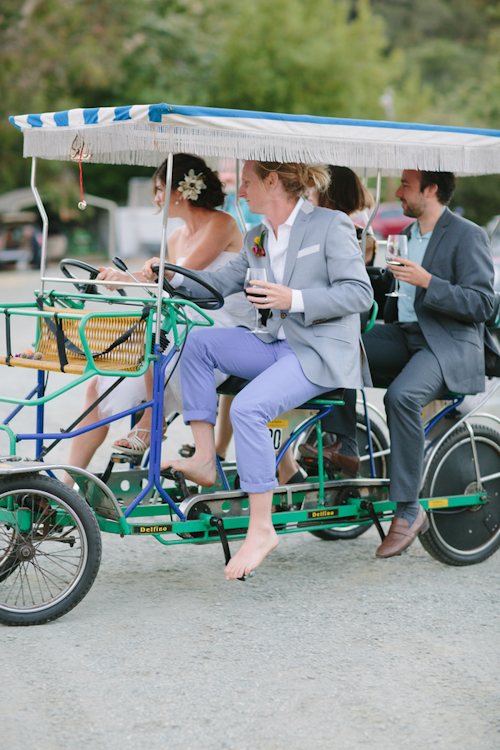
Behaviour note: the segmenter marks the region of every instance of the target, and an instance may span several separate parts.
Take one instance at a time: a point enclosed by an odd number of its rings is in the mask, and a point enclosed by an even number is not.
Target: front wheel
[[[478,458],[481,480],[489,499],[485,505],[475,505],[467,507],[430,510],[429,515],[430,525],[428,530],[419,536],[422,545],[434,558],[446,564],[458,566],[468,565],[483,561],[493,554],[500,545],[500,448],[500,434],[490,428],[479,425],[472,425]],[[453,432],[440,448],[432,461],[420,496],[426,498],[473,494],[478,492],[470,435],[466,427],[462,426]]]
[[[0,510],[7,511],[0,516],[0,622],[9,625],[29,625],[40,624],[59,618],[77,605],[90,589],[99,569],[101,554],[101,540],[99,527],[92,509],[76,492],[57,480],[37,474],[26,474],[0,478]]]
[[[371,477],[367,429],[365,415],[361,413],[356,413],[357,441],[361,460],[359,477]],[[340,528],[324,529],[310,532],[316,537],[329,541],[354,539],[365,533],[372,526],[371,522]],[[384,431],[374,421],[370,420],[370,429],[373,451],[375,453],[386,451],[389,447]],[[389,470],[389,455],[382,455],[374,459],[376,478],[387,478]],[[316,427],[314,423],[305,433],[302,441],[317,447]],[[311,475],[317,474],[317,461],[310,462],[299,456],[298,462]],[[323,431],[322,434],[324,447],[336,441],[336,437],[334,434]]]

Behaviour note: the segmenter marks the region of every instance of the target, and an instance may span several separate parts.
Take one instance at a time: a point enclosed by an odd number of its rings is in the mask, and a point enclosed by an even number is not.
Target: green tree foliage
[[[379,118],[384,115],[378,99],[392,79],[392,72],[398,54],[385,55],[386,42],[382,20],[373,15],[367,2],[361,3],[356,17],[352,20],[350,3],[324,0],[248,0],[240,5],[240,12],[226,17],[222,42],[215,60],[210,92],[212,104],[225,107],[336,116]]]
[[[28,0],[21,5],[13,0],[3,0],[0,24],[0,65],[3,95],[0,105],[0,158],[2,165],[0,184],[1,191],[27,185],[29,165],[19,159],[21,138],[7,121],[7,115],[58,110],[73,107],[113,104],[116,85],[123,81],[123,61],[127,54],[128,29],[133,28],[140,16],[141,1],[135,0],[120,4],[112,0],[42,0]],[[41,178],[50,181],[63,173],[65,183],[72,168],[53,162],[46,162],[40,166]]]
[[[425,88],[426,102],[411,119],[453,125],[465,125],[498,129],[500,120],[500,4],[489,0],[372,0],[372,9],[384,17],[391,47],[402,47],[406,50],[401,81],[408,81],[412,75],[416,75],[416,90],[422,92]],[[483,224],[493,215],[500,213],[500,176],[493,175],[479,178],[462,178],[458,181],[454,204],[464,206],[468,218]],[[396,85],[396,102],[401,89]],[[406,97],[405,102],[411,101],[411,97]]]
[[[500,103],[500,5],[487,0],[271,0],[24,0],[3,0],[0,9],[0,192],[28,184],[29,164],[21,158],[22,136],[6,121],[9,114],[50,111],[82,106],[108,106],[133,103],[166,102],[347,117],[383,119],[385,115],[378,99],[389,87],[393,90],[396,120],[498,127]],[[89,165],[85,170],[86,191],[125,201],[128,178],[133,174],[149,174],[150,170]],[[61,194],[61,205],[74,205],[78,172],[76,164],[40,163],[40,182],[52,195]],[[475,181],[465,197],[478,216],[482,195],[473,198]],[[489,185],[496,199],[498,193],[492,180]]]
[[[0,67],[3,96],[0,100],[0,192],[27,185],[29,165],[20,158],[22,138],[7,121],[8,115],[60,110],[74,107],[104,106],[174,100],[183,102],[194,99],[201,59],[207,46],[199,29],[199,17],[205,13],[204,6],[197,2],[169,0],[162,2],[155,0],[28,0],[21,6],[14,0],[3,0],[0,16]],[[103,193],[103,187],[113,190],[110,196],[124,201],[129,174],[149,174],[150,170],[122,168],[109,178],[111,170],[94,165],[87,170],[86,188],[91,192]],[[76,178],[76,168],[54,162],[41,162],[40,167],[41,185],[62,178],[67,196],[68,174]]]

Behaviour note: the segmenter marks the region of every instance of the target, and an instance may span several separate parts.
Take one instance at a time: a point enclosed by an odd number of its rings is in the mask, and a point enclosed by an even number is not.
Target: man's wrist
[[[429,286],[432,279],[432,274],[426,271],[424,279],[422,284],[421,285],[423,289],[427,290]]]

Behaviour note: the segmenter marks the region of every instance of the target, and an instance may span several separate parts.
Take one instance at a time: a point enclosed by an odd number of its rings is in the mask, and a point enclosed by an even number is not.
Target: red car
[[[377,236],[386,240],[389,234],[400,234],[402,230],[416,219],[405,216],[400,202],[392,202],[390,203],[382,203],[379,208],[372,222],[371,227]]]

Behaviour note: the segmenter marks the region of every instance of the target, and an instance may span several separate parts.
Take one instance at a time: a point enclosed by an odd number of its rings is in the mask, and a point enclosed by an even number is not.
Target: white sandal
[[[120,446],[116,440],[113,444],[113,448],[114,448],[121,453],[133,456],[142,456],[150,446],[141,438],[137,436],[139,432],[152,433],[149,429],[140,428],[134,427],[129,435],[118,440],[127,440],[131,447]]]

